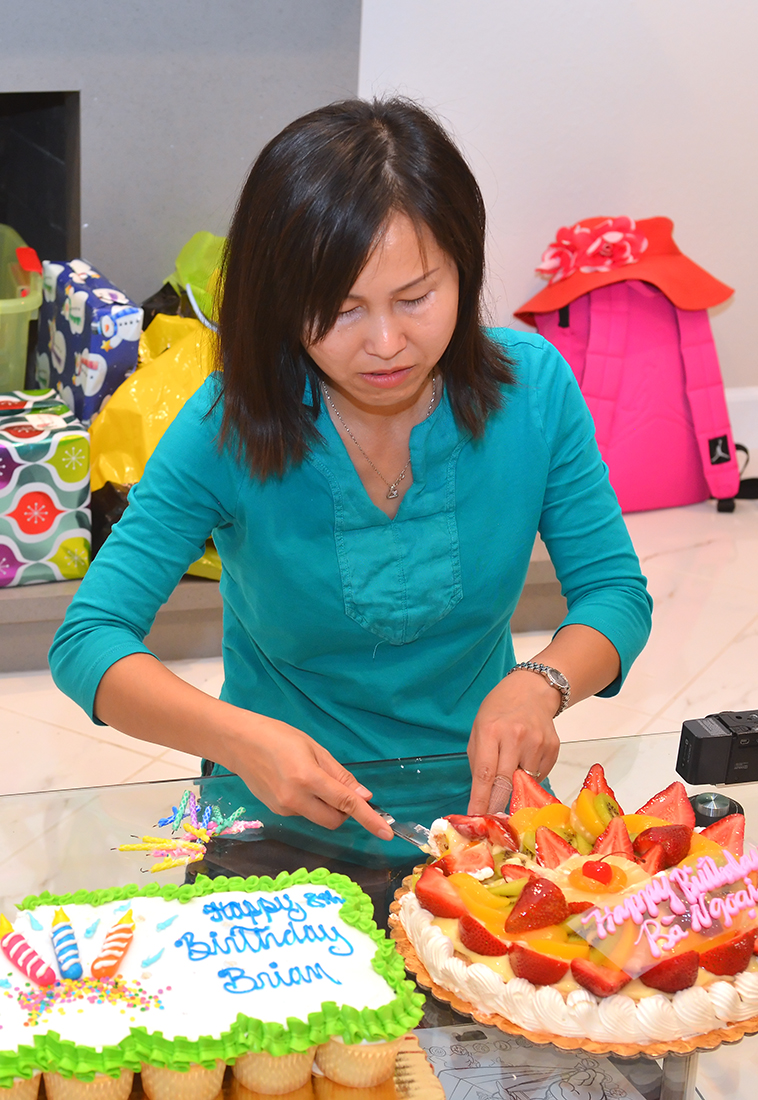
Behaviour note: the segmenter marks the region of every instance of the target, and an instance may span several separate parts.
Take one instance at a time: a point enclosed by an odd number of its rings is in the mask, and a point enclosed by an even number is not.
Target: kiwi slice
[[[508,897],[514,899],[519,896],[529,878],[525,877],[522,879],[502,880],[487,888],[495,897]]]
[[[582,834],[576,834],[576,845],[577,850],[580,855],[588,855],[592,852],[593,846]]]
[[[603,793],[598,793],[594,799],[594,807],[602,822],[607,826],[613,818],[621,816],[622,812],[617,802],[610,795]]]
[[[528,830],[521,835],[520,842],[520,851],[529,856],[532,860],[536,859],[536,830]]]

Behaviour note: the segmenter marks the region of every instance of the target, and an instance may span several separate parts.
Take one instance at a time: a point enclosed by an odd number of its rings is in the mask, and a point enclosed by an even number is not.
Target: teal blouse
[[[536,533],[542,533],[569,606],[565,624],[583,623],[605,634],[620,654],[621,676],[600,694],[614,696],[649,634],[652,604],[595,440],[592,421],[570,369],[554,348],[537,335],[500,330],[495,332],[516,362],[517,385],[507,388],[502,409],[491,416],[482,439],[474,441],[456,425],[446,395],[429,418],[413,428],[410,440],[413,482],[392,520],[370,501],[346,450],[346,442],[322,407],[317,424],[322,440],[299,468],[261,484],[228,449],[218,450],[219,409],[211,411],[218,384],[212,376],[181,411],[154,453],[126,511],[84,579],[49,652],[54,680],[92,716],[97,683],[110,665],[130,653],[149,652],[143,641],[159,609],[211,534],[222,560],[224,700],[282,720],[307,732],[343,763],[464,751],[481,700],[515,663],[509,623],[523,586]],[[465,809],[467,777],[455,774],[446,790],[430,792],[427,813]]]

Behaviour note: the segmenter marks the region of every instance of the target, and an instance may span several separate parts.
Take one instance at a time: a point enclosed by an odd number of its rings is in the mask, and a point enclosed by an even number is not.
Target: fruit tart
[[[623,811],[599,764],[593,764],[573,805],[564,805],[521,769],[514,774],[510,814],[450,815],[435,822],[430,830],[433,859],[405,882],[393,906],[393,936],[419,981],[462,1012],[541,1042],[605,1052],[660,1054],[710,1048],[758,1029],[758,848],[744,849],[744,816],[735,814],[699,830],[683,784],[676,781],[629,814]]]

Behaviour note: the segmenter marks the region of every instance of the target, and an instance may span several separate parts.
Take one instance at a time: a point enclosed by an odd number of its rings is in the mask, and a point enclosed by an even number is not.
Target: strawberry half
[[[510,953],[511,945],[495,936],[470,914],[466,911],[459,919],[459,936],[462,944],[469,950],[478,954],[490,956],[500,956]]]
[[[510,804],[510,811],[511,815],[526,807],[539,808],[543,806],[560,802],[557,798],[544,790],[536,780],[522,769],[518,768],[513,774],[512,780],[513,786]]]
[[[662,791],[653,796],[650,800],[637,810],[637,814],[643,814],[660,818],[673,824],[687,825],[693,830],[695,825],[695,815],[686,793],[684,786],[680,781],[675,781]]]
[[[451,874],[460,872],[471,873],[486,868],[494,870],[494,861],[490,849],[486,843],[481,842],[448,852],[439,862],[442,866],[445,874]]]
[[[599,965],[588,960],[578,958],[571,961],[571,972],[577,983],[595,995],[602,998],[614,995],[631,980],[629,975],[622,971]]]
[[[505,924],[505,931],[510,934],[541,928],[560,923],[568,917],[568,908],[564,894],[557,885],[547,879],[539,877],[527,882],[517,900]]]
[[[530,878],[535,879],[540,877],[533,869],[524,867],[519,864],[503,863],[500,869],[500,873],[503,879],[507,881]]]
[[[553,869],[558,867],[568,859],[577,854],[576,850],[558,834],[548,827],[544,826],[539,826],[536,831],[535,838],[536,861],[542,866]]]
[[[668,993],[674,993],[693,986],[697,978],[700,961],[698,953],[694,950],[685,952],[671,958],[664,960],[645,972],[639,975],[640,979],[646,986]]]
[[[716,842],[724,849],[728,851],[738,859],[742,857],[744,849],[745,818],[743,814],[732,814],[725,817],[702,830],[700,835]]]
[[[706,970],[716,975],[734,975],[744,971],[753,953],[757,933],[753,930],[725,944],[710,949],[700,954],[700,965]]]
[[[466,908],[454,885],[447,879],[441,870],[428,865],[422,872],[415,888],[416,897],[421,905],[435,916],[452,918],[459,917],[466,912]]]
[[[639,860],[641,866],[651,877],[666,868],[666,858],[662,844],[654,844],[649,850],[645,857]]]
[[[589,789],[595,794],[605,794],[611,797],[614,801],[619,803],[612,789],[607,782],[602,764],[596,763],[591,766],[583,783],[582,789]]]
[[[591,854],[595,856],[607,856],[613,854],[623,856],[631,861],[635,858],[631,840],[625,823],[621,817],[613,817],[605,830],[596,841]]]
[[[580,914],[589,909],[594,907],[594,903],[590,901],[574,901],[568,903],[568,911],[569,917]]]
[[[665,860],[664,867],[672,867],[686,857],[689,851],[693,831],[689,826],[672,824],[665,826],[653,826],[642,831],[636,838],[633,845],[634,852],[639,856],[644,857],[655,845],[660,844],[663,850]]]
[[[478,815],[462,815],[450,814],[445,818],[460,835],[470,840],[487,839],[492,844],[499,845],[508,851],[518,851],[519,845],[517,836],[509,824],[507,815],[492,814]]]
[[[526,980],[537,986],[554,984],[562,979],[568,970],[569,965],[567,961],[543,955],[520,945],[516,944],[512,949],[509,959],[513,972],[515,976]]]

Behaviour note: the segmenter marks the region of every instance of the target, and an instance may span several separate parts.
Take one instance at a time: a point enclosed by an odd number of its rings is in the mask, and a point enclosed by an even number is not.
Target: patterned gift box
[[[43,262],[43,300],[39,317],[37,352],[37,384],[42,387],[52,386],[84,425],[88,425],[106,400],[135,369],[144,311],[83,260],[74,260],[69,263]]]
[[[0,394],[0,587],[79,578],[83,576],[89,564],[91,540],[89,434],[52,389],[44,392],[18,392]]]

